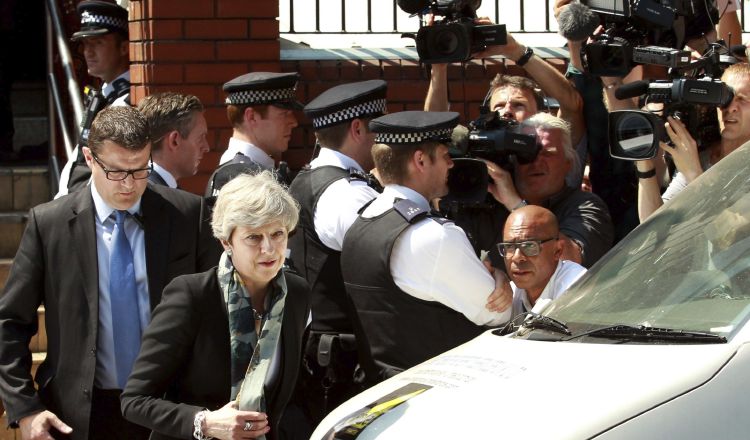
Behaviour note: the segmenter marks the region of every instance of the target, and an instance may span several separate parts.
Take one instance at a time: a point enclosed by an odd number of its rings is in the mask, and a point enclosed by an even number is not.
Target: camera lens
[[[616,140],[624,152],[636,152],[648,149],[652,146],[654,138],[654,132],[649,120],[641,114],[635,113],[630,113],[620,118],[615,128],[616,132]]]
[[[458,47],[459,43],[458,37],[450,27],[446,29],[442,29],[438,32],[436,32],[433,38],[434,49],[436,53],[442,56],[447,56],[453,54]]]

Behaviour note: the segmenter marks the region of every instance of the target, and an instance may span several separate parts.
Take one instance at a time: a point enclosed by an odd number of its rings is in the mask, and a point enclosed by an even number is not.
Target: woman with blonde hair
[[[167,286],[144,335],[141,350],[121,399],[123,414],[129,420],[153,430],[152,439],[256,438],[283,439],[296,437],[288,433],[291,423],[283,423],[282,419],[293,392],[301,362],[302,338],[309,311],[309,288],[303,279],[287,270],[284,265],[289,232],[295,228],[298,220],[298,205],[269,171],[255,175],[239,175],[221,189],[213,211],[212,226],[214,235],[224,248],[218,267],[202,273],[178,277]]]

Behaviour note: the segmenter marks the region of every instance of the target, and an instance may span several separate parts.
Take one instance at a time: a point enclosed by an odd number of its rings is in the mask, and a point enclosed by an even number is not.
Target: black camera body
[[[425,26],[420,28],[416,36],[404,35],[415,38],[418,55],[421,61],[427,64],[458,62],[463,62],[471,59],[472,55],[483,50],[492,45],[503,45],[507,43],[506,25],[479,25],[474,22],[477,17],[476,10],[481,4],[481,0],[399,0],[398,4],[405,12],[422,14],[427,11],[444,19],[435,22],[432,26]]]
[[[520,133],[518,121],[503,118],[500,111],[490,112],[487,107],[483,107],[479,118],[469,124],[468,133],[464,134],[459,141],[454,140],[453,147],[451,152],[454,157],[454,165],[448,177],[449,193],[440,204],[456,204],[460,206],[480,206],[485,204],[487,197],[487,188],[490,181],[486,165],[482,159],[490,160],[512,173],[515,163],[529,163],[534,161],[540,150],[535,134]]]
[[[718,12],[714,3],[704,0],[581,0],[593,11],[598,13],[606,28],[604,33],[597,36],[592,43],[584,45],[581,49],[581,57],[587,72],[599,76],[625,76],[636,64],[654,64],[670,67],[678,67],[689,63],[689,53],[682,51],[686,41],[700,36],[711,31],[718,18]],[[668,52],[669,48],[678,52]]]
[[[616,158],[628,160],[638,160],[654,158],[657,154],[659,141],[669,141],[664,124],[667,117],[672,116],[682,121],[701,149],[720,139],[719,123],[716,108],[726,106],[734,99],[731,88],[718,79],[705,77],[700,79],[684,78],[649,82],[645,81],[629,84],[628,89],[618,95],[638,94],[645,89],[645,99],[647,103],[663,103],[662,116],[650,111],[630,110],[612,111],[609,115],[609,133],[610,155]]]
[[[474,121],[470,123],[467,152],[469,156],[489,160],[507,169],[512,169],[511,158],[526,164],[534,161],[539,151],[535,135],[525,134],[519,131],[520,125],[516,120],[504,118],[501,111],[485,111]]]

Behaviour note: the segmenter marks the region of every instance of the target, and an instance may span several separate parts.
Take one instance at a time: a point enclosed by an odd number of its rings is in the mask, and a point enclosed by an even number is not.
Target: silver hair
[[[256,228],[278,221],[290,232],[296,227],[299,217],[299,204],[276,179],[270,171],[264,171],[256,175],[243,174],[236,177],[226,184],[220,191],[214,207],[212,218],[212,228],[214,236],[221,240],[229,240],[234,229],[241,226]]]
[[[531,127],[535,129],[552,130],[560,130],[563,135],[563,151],[566,159],[572,163],[575,161],[576,152],[574,150],[572,145],[570,124],[566,121],[560,118],[551,115],[547,113],[540,112],[525,120],[521,124],[522,127]]]

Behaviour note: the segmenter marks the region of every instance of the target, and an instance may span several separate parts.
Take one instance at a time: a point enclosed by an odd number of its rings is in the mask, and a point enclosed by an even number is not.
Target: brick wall
[[[202,194],[209,175],[214,170],[231,134],[231,129],[225,114],[223,83],[237,76],[254,70],[279,71],[278,10],[278,0],[251,1],[247,0],[130,0],[130,22],[131,96],[134,106],[147,94],[168,91],[174,91],[193,94],[199,97],[206,108],[206,117],[209,128],[209,140],[212,150],[204,156],[198,175],[183,180],[179,184],[187,190]]]

